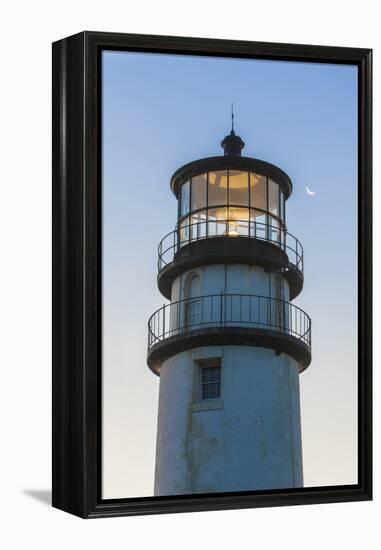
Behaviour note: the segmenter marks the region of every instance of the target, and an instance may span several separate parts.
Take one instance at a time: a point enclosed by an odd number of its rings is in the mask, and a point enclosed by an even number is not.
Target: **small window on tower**
[[[210,364],[200,365],[200,400],[217,399],[221,398],[221,364],[219,361],[218,363]]]

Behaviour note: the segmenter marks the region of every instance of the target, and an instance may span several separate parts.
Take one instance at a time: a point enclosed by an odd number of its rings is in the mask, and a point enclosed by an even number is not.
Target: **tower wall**
[[[222,142],[225,155],[195,160],[179,168],[171,178],[171,188],[178,201],[178,218],[175,230],[165,236],[159,244],[159,291],[172,302],[155,311],[149,319],[147,364],[154,373],[160,375],[160,384],[155,483],[155,495],[208,493],[290,488],[303,486],[299,383],[299,374],[311,363],[311,321],[307,314],[289,302],[301,292],[303,285],[303,249],[299,241],[286,231],[286,201],[292,193],[292,181],[280,168],[261,160],[240,156],[244,143],[233,130]]]
[[[231,346],[216,347],[210,346],[182,352],[163,362],[161,370],[155,480],[155,495],[163,495],[301,487],[303,483],[298,366],[296,361],[284,354],[276,355],[274,351],[262,348]],[[218,357],[221,361],[221,398],[202,401],[197,400],[199,362]]]
[[[276,273],[268,271],[261,267],[242,264],[218,264],[216,265],[207,265],[195,268],[182,274],[175,279],[172,286],[172,292],[171,301],[174,302],[187,298],[187,291],[186,287],[190,277],[196,274],[200,277],[200,295],[217,294],[221,292],[229,293],[255,294],[267,297],[280,298],[277,294]],[[289,301],[289,283],[280,275],[280,280],[282,287],[282,299]]]

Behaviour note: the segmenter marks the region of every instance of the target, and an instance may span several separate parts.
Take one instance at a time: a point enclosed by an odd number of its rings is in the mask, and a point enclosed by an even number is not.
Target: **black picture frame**
[[[372,51],[367,49],[144,35],[92,32],[83,32],[53,43],[53,365],[53,506],[84,518],[306,504],[367,500],[372,498],[372,222],[372,91]],[[101,348],[100,328],[101,310],[101,161],[100,146],[102,132],[100,110],[101,51],[106,49],[179,54],[349,64],[357,65],[359,70],[358,105],[359,204],[358,209],[358,405],[358,485],[319,487],[298,489],[165,497],[150,497],[102,500],[100,490],[101,454]]]

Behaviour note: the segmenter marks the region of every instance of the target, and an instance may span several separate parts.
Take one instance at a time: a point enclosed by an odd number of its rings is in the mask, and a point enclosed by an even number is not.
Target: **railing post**
[[[165,305],[164,303],[162,308],[163,314],[163,340],[165,337]]]
[[[220,297],[220,324],[222,327],[223,321],[223,317],[222,310],[223,306],[222,302],[223,298],[223,293],[221,290]]]

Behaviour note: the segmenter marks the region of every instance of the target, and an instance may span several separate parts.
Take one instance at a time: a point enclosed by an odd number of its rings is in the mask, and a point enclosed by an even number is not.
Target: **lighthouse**
[[[148,322],[148,366],[160,379],[155,476],[155,496],[167,495],[265,490],[303,487],[303,475],[299,381],[299,375],[311,363],[311,319],[306,313],[291,302],[303,289],[303,249],[298,239],[289,233],[286,226],[286,202],[292,194],[292,182],[285,172],[271,163],[241,155],[246,143],[235,133],[233,124],[230,133],[221,141],[223,155],[199,159],[180,167],[172,176],[170,184],[178,203],[178,217],[174,229],[163,238],[158,247],[158,289],[169,303],[153,313]]]

